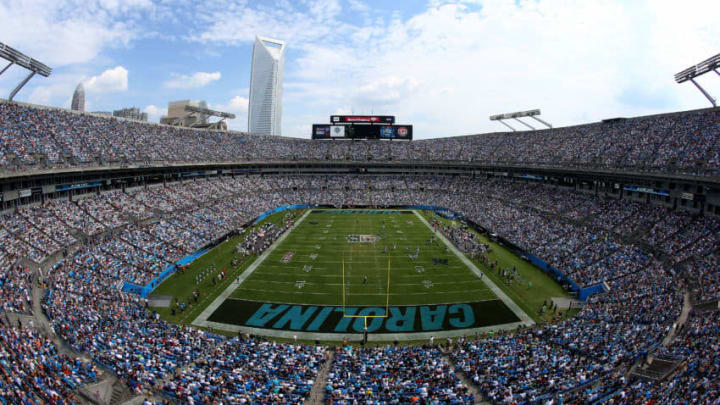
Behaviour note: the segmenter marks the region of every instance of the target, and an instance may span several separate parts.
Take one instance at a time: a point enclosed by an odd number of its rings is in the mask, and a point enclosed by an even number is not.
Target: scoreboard
[[[413,136],[413,125],[401,125],[395,124],[395,116],[354,116],[334,115],[330,117],[331,124],[314,124],[312,127],[312,139],[371,139],[394,140],[412,140]]]

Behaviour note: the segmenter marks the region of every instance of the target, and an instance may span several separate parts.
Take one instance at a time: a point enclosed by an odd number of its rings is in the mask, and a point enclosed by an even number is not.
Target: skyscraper
[[[276,136],[281,136],[282,102],[282,90],[285,55],[285,42],[283,41],[256,36],[253,49],[251,72],[248,115],[248,132]]]
[[[85,110],[85,95],[84,88],[82,83],[83,82],[79,83],[74,92],[71,104],[71,109],[75,111],[84,112]]]

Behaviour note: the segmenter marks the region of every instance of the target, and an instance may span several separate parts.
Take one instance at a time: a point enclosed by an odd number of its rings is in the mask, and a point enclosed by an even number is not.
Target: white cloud
[[[102,93],[124,91],[128,89],[128,70],[121,66],[118,66],[114,68],[106,70],[97,76],[93,76],[84,83],[86,91],[90,93]]]
[[[170,75],[174,78],[165,82],[164,85],[167,88],[180,89],[199,88],[208,84],[221,78],[221,72],[215,72],[209,73],[207,72],[197,72],[191,75],[185,75],[173,73]]]
[[[148,120],[151,122],[159,122],[160,117],[167,115],[167,108],[159,107],[153,105],[149,105],[142,111],[148,114]]]
[[[415,124],[415,134],[420,138],[504,130],[486,118],[492,114],[540,107],[546,119],[557,125],[575,124],[615,116],[629,116],[703,107],[705,100],[689,86],[678,86],[671,80],[674,73],[715,53],[720,46],[720,26],[712,22],[720,12],[720,3],[705,0],[693,10],[704,10],[696,20],[691,9],[676,13],[677,2],[622,2],[614,1],[486,0],[481,5],[436,2],[425,11],[404,19],[399,16],[362,27],[353,27],[345,42],[319,40],[296,44],[303,51],[297,62],[299,69],[286,74],[284,134],[307,137],[307,131],[295,132],[297,117],[311,113],[313,122],[325,122],[329,113],[338,109],[397,115],[400,121]]]
[[[296,43],[324,38],[340,37],[346,33],[346,25],[336,18],[341,11],[340,3],[336,0],[308,0],[300,2],[286,2],[280,7],[269,6],[251,7],[245,3],[228,3],[224,1],[212,2],[205,2],[201,9],[197,10],[197,20],[201,22],[201,29],[188,35],[188,39],[205,43],[210,42],[229,44],[235,44],[254,40],[255,35],[260,35],[277,38]]]
[[[359,0],[348,0],[349,5],[350,9],[354,10],[355,11],[365,12],[370,10],[370,7],[365,3]]]
[[[86,1],[82,0],[2,0],[0,4],[0,37],[4,42],[54,68],[71,64],[91,62],[105,47],[127,46],[131,40],[137,37],[141,31],[137,22],[141,15],[138,11],[147,11],[152,8],[152,3],[146,0],[121,1],[113,0]]]

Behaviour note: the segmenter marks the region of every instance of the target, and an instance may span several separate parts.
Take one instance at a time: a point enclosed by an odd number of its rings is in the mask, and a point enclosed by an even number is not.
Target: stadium
[[[536,120],[548,128],[417,139],[418,127],[389,115],[331,114],[327,124],[313,122],[309,139],[223,129],[233,114],[188,104],[183,112],[161,124],[12,100],[32,76],[50,76],[52,69],[0,43],[1,56],[15,64],[31,72],[0,105],[0,402],[4,404],[226,404],[245,403],[330,404],[383,403],[464,404],[720,403],[720,109],[694,78],[720,69],[720,54],[676,75],[676,82],[692,81],[714,107],[554,127],[538,117],[540,110],[494,115],[492,121]],[[250,101],[249,129],[257,118]],[[207,123],[207,116],[221,117],[220,123]],[[256,125],[274,129],[274,120]]]

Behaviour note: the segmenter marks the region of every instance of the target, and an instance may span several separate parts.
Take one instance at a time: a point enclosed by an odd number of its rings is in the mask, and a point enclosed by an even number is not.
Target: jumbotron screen
[[[340,125],[314,124],[312,128],[312,139],[374,139],[397,140],[412,140],[413,134],[413,125],[369,125],[365,124],[351,125]]]

